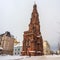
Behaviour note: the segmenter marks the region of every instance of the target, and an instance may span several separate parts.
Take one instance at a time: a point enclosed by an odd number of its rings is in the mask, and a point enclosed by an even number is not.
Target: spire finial
[[[36,8],[37,7],[36,2],[35,0],[34,3],[33,9],[34,8]]]

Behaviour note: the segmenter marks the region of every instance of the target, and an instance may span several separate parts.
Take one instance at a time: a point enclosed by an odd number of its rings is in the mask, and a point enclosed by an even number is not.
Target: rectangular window
[[[20,50],[19,48],[18,51]]]
[[[16,52],[16,49],[15,50]]]

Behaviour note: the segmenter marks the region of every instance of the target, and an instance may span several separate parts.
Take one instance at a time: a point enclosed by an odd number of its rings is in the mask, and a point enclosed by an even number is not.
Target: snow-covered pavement
[[[9,56],[0,56],[0,60],[60,60],[60,55],[53,55],[41,56],[30,56],[32,57],[26,56],[11,56],[7,55]]]

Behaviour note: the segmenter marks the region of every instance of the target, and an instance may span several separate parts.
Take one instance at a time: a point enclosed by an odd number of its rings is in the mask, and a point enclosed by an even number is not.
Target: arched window
[[[30,47],[30,40],[27,40],[26,43],[26,47]]]

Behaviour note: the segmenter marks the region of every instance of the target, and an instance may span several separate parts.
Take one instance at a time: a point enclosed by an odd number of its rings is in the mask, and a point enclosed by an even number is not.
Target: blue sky
[[[22,42],[23,40],[23,32],[28,30],[28,26],[30,22],[31,15],[34,3],[34,1],[35,1],[37,5],[37,9],[39,14],[39,18],[41,27],[41,31],[43,39],[43,40],[47,40],[51,46],[51,47],[55,47],[53,48],[57,47],[60,35],[58,32],[60,32],[60,0],[0,0],[0,34],[4,33],[6,31],[10,31],[13,36],[14,34],[15,38],[16,38],[20,41]]]

